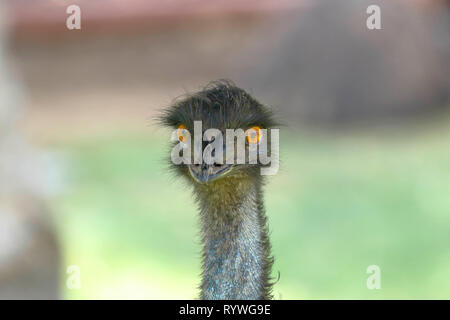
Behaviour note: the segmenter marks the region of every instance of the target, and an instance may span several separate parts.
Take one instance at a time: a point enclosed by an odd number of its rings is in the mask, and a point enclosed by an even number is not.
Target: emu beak
[[[206,184],[210,182],[214,181],[226,175],[232,171],[233,165],[229,164],[215,164],[209,165],[204,163],[202,164],[193,164],[189,165],[189,172],[193,179],[197,182],[202,184]]]

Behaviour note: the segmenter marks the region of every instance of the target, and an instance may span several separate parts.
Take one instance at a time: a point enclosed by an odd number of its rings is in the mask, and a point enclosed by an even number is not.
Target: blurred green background
[[[285,128],[281,130],[281,168],[278,175],[269,178],[265,196],[275,260],[274,277],[279,270],[281,277],[274,290],[276,299],[415,299],[448,298],[450,294],[450,149],[450,115],[442,119],[419,125],[411,123],[401,130],[389,126],[365,131],[319,133]],[[50,146],[70,156],[72,167],[70,174],[72,185],[68,193],[52,201],[66,265],[80,265],[83,285],[80,290],[64,290],[65,298],[121,298],[188,299],[196,297],[200,270],[200,249],[197,213],[188,186],[164,170],[169,133],[162,130],[149,129],[147,133],[117,132],[104,137],[74,140]],[[381,268],[382,290],[368,290],[366,286],[366,268],[374,264]],[[62,285],[67,277],[63,274]]]

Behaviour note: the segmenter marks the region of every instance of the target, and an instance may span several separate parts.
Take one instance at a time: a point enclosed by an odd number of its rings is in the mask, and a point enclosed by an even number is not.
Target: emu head
[[[184,152],[189,153],[190,163],[183,163],[175,164],[171,160],[171,166],[178,173],[196,184],[209,186],[222,183],[237,182],[233,179],[260,179],[260,168],[266,166],[259,159],[255,162],[250,161],[250,151],[261,147],[262,143],[270,151],[270,129],[276,125],[271,110],[254,99],[250,94],[226,81],[212,82],[200,92],[184,97],[165,110],[160,118],[160,122],[174,130],[174,145],[184,144]],[[196,154],[202,157],[201,161],[195,159]],[[205,160],[206,154],[210,155],[210,161]],[[228,144],[232,141],[232,147]]]

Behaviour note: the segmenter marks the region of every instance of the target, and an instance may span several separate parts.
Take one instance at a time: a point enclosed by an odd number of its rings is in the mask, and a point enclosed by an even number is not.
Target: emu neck
[[[212,187],[198,190],[197,194],[201,209],[202,236],[203,248],[203,270],[201,288],[201,299],[270,299],[270,291],[269,276],[272,260],[269,256],[270,247],[267,235],[266,221],[260,188],[259,184],[251,184],[239,181],[231,185],[217,183]]]

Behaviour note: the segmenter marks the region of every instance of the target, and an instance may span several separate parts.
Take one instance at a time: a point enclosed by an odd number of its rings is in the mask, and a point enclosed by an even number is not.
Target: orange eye
[[[185,125],[181,124],[178,126],[177,133],[179,141],[184,142],[187,140],[187,129]]]
[[[259,126],[254,126],[247,131],[247,141],[251,144],[257,144],[261,141],[262,135],[262,131]]]

